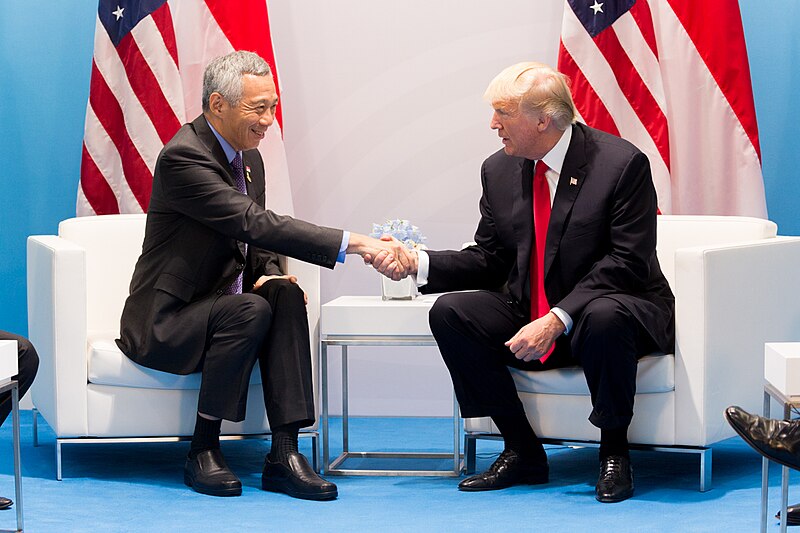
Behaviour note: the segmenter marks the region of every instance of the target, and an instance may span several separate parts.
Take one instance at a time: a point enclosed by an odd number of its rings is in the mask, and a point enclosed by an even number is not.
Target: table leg
[[[346,345],[342,345],[341,352],[342,384],[342,439],[343,453],[347,453],[349,450],[349,419],[348,396],[348,349]]]
[[[782,466],[781,471],[781,512],[780,529],[781,533],[786,533],[788,520],[787,516],[788,498],[789,467]]]
[[[21,464],[20,439],[19,400],[18,383],[14,382],[11,390],[12,396],[12,431],[15,479],[16,515],[17,530],[21,532],[24,528],[23,505],[22,484],[21,473],[22,469]]]
[[[787,512],[788,504],[788,493],[789,471],[788,467],[783,466],[781,472],[781,514],[780,529],[781,533],[786,533],[788,522]],[[791,408],[789,404],[785,403],[784,404],[783,416],[784,420],[789,420],[791,417]]]
[[[454,462],[453,469],[454,473],[458,474],[460,465],[460,414],[458,401],[454,391],[453,394],[453,421],[454,425],[453,429],[454,447],[454,456],[453,458]]]
[[[328,372],[327,349],[327,344],[323,341],[320,348],[321,358],[321,372],[322,406],[323,456],[322,467],[324,472],[327,473],[330,464],[329,445],[329,416],[328,393]]]
[[[769,465],[769,461],[766,457],[762,457],[762,473],[761,496],[761,533],[766,533],[767,523],[768,503]],[[770,413],[770,403],[771,399],[769,394],[765,390],[764,395],[763,416],[768,418]]]

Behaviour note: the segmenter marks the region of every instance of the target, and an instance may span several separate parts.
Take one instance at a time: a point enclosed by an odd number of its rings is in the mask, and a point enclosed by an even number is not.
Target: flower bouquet
[[[373,229],[370,236],[376,238],[386,235],[392,236],[403,243],[408,249],[413,250],[425,249],[425,238],[417,227],[411,224],[407,219],[388,220],[382,224],[373,224]],[[409,300],[415,298],[418,294],[415,279],[410,276],[398,281],[394,281],[381,275],[382,285],[382,300],[394,299]]]

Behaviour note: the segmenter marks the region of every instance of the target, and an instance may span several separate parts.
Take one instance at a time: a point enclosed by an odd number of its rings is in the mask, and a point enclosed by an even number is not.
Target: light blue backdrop
[[[0,235],[0,328],[25,334],[27,330],[26,304],[25,242],[28,235],[55,233],[59,220],[74,216],[85,110],[88,93],[97,0],[71,0],[67,2],[49,2],[32,9],[27,2],[0,2],[0,157],[0,212],[2,216]],[[800,152],[791,136],[800,111],[796,88],[800,85],[800,73],[792,67],[800,58],[800,5],[794,0],[741,0],[741,5],[753,81],[760,134],[764,174],[770,218],[778,223],[781,234],[800,235],[800,218],[796,213],[800,196]]]

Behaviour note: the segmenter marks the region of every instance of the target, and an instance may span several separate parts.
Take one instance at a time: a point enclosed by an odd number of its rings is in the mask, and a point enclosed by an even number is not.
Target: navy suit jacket
[[[551,307],[560,307],[576,320],[589,302],[598,297],[609,297],[618,300],[638,319],[663,351],[672,352],[674,348],[674,297],[661,271],[656,255],[657,200],[647,157],[629,142],[579,123],[573,125],[572,137],[556,189],[547,234],[544,266],[546,294]],[[476,245],[457,251],[430,251],[429,283],[420,289],[426,293],[471,289],[501,290],[507,292],[525,311],[530,309],[529,265],[534,229],[532,217],[532,189],[533,161],[507,155],[502,149],[485,160],[481,170],[482,194],[480,202],[481,218],[474,238]]]
[[[245,269],[244,285],[247,290],[260,275],[280,273],[275,253],[331,268],[335,265],[342,239],[342,231],[318,226],[265,210],[265,179],[263,162],[257,150],[244,151],[244,165],[250,168],[246,197],[237,190],[233,172],[217,139],[202,115],[192,122],[183,126],[161,151],[156,164],[142,252],[136,265],[121,319],[121,332],[117,344],[126,355],[139,364],[167,372],[185,374],[195,371],[205,350],[209,313],[214,302],[241,272]],[[244,251],[244,241],[250,246],[246,258]]]

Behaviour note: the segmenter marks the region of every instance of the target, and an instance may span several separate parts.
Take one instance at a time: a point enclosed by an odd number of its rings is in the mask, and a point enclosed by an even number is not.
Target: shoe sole
[[[270,492],[283,493],[295,498],[316,501],[326,501],[338,498],[338,489],[334,488],[333,490],[316,492],[310,493],[298,491],[293,488],[290,483],[281,481],[262,479],[262,489]]]
[[[188,474],[184,473],[184,481],[185,485],[191,488],[195,491],[202,494],[221,497],[238,496],[242,495],[242,490],[241,486],[222,489],[211,489],[195,486],[193,478]]]
[[[511,484],[495,487],[463,487],[459,485],[457,490],[465,492],[479,492],[497,490],[501,490],[515,486],[522,485],[540,485],[549,483],[549,478],[530,478],[521,480]]]
[[[774,462],[793,469],[800,469],[800,465],[790,463],[781,459],[765,454],[749,437],[730,417],[726,409],[724,415],[729,424],[740,437],[754,450],[761,455]]]
[[[796,518],[792,518],[792,514],[790,512],[787,522],[787,526],[793,526],[800,525],[800,518],[794,519]],[[775,515],[775,520],[776,518],[779,522],[780,520],[780,511]]]
[[[634,489],[629,491],[617,497],[613,498],[604,498],[596,495],[596,501],[603,503],[616,503],[624,501],[632,497],[634,493]]]

